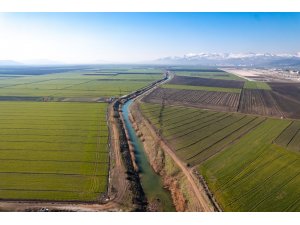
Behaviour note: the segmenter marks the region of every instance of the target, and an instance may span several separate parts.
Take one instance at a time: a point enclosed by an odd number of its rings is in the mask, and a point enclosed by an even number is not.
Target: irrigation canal
[[[142,143],[136,134],[131,122],[129,118],[129,108],[133,101],[134,100],[129,100],[122,106],[122,110],[124,122],[129,136],[134,148],[135,158],[136,156],[136,162],[139,168],[139,172],[141,180],[141,184],[145,193],[147,200],[152,203],[159,205],[159,209],[166,212],[175,211],[175,208],[173,204],[170,192],[163,187],[162,179],[160,175],[156,174],[152,168],[149,162]]]

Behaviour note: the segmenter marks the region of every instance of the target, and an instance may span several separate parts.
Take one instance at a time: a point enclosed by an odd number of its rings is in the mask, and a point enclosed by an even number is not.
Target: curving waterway
[[[128,134],[133,145],[137,164],[139,168],[141,183],[146,196],[149,202],[156,205],[160,211],[170,212],[171,211],[175,211],[175,208],[173,204],[170,192],[163,187],[162,179],[159,175],[155,173],[151,166],[149,162],[142,143],[136,134],[134,129],[129,118],[129,108],[132,103],[131,99],[124,104],[122,108],[124,121],[127,131],[128,129]]]

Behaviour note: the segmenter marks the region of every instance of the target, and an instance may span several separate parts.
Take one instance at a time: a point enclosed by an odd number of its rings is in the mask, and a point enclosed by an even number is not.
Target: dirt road
[[[64,211],[85,212],[110,211],[120,211],[120,208],[118,204],[114,202],[110,202],[106,204],[94,204],[72,203],[65,203],[43,202],[29,202],[7,201],[1,201],[0,204],[0,211],[18,212],[31,211],[41,211],[42,209],[46,209],[50,211]]]
[[[210,212],[214,211],[214,208],[205,191],[205,190],[197,180],[196,176],[193,173],[192,169],[188,168],[182,160],[178,158],[178,157],[166,143],[161,139],[160,144],[161,148],[165,151],[165,153],[169,155],[177,165],[182,171],[186,177],[189,183],[192,188],[201,208],[204,212]],[[144,123],[152,134],[153,135],[157,136],[157,135],[151,124],[145,119]]]

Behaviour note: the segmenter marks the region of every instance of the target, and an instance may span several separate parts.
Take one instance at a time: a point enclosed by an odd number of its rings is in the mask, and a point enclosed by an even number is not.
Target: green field
[[[120,96],[130,93],[147,85],[163,77],[162,69],[153,68],[125,66],[101,66],[21,67],[0,67],[0,199],[29,200],[74,201],[98,201],[101,196],[107,192],[109,164],[109,152],[108,143],[109,137],[106,118],[107,103],[97,103],[98,99],[103,100],[107,98]]]
[[[204,163],[200,168],[201,172],[205,177],[211,189],[221,205],[226,211],[300,211],[300,191],[299,187],[300,183],[300,171],[299,154],[293,153],[281,147],[272,144],[272,142],[288,124],[289,121],[269,119],[252,132],[240,139],[239,142]]]
[[[26,199],[55,200],[59,201],[63,200],[94,201],[98,200],[102,193],[106,192],[109,163],[108,152],[108,130],[106,122],[106,111],[107,105],[104,103],[74,103],[52,102],[6,102],[2,101],[0,104],[0,181],[0,199]]]
[[[273,119],[256,116],[250,116],[237,113],[227,113],[176,106],[164,106],[156,104],[142,103],[140,107],[145,115],[182,160],[190,166],[195,166],[204,177],[221,207],[226,211],[300,211],[300,191],[299,187],[300,183],[300,155],[277,145],[272,142],[284,131],[286,131],[291,121],[287,120]]]
[[[271,88],[268,84],[264,82],[254,81],[247,81],[249,80],[245,81],[244,86],[244,88],[249,89],[256,89],[271,90]]]
[[[287,149],[295,151],[300,152],[300,121],[292,121],[289,126],[276,138],[275,143],[279,145],[287,148]]]
[[[79,97],[84,98],[97,98],[101,97],[104,98],[121,96],[143,87],[158,79],[162,78],[162,71],[154,69],[123,69],[121,74],[118,74],[118,69],[112,70],[101,70],[101,73],[97,71],[83,70],[53,74],[37,75],[17,75],[5,75],[10,78],[0,80],[0,97],[3,96],[19,96],[50,97],[54,99],[65,98],[75,98]]]
[[[160,87],[165,88],[167,88],[183,90],[199,90],[210,91],[225,92],[240,93],[241,91],[241,89],[235,88],[227,88],[217,87],[199,86],[185,85],[169,84],[165,84]]]
[[[171,145],[178,155],[181,158],[189,164],[193,166],[199,164],[220,151],[225,147],[236,140],[241,136],[257,126],[263,122],[264,118],[252,116],[246,116],[241,114],[217,112],[212,111],[181,107],[169,106],[162,109],[160,105],[150,104],[142,104],[141,107],[146,117],[150,119],[152,123],[163,135],[167,142]]]

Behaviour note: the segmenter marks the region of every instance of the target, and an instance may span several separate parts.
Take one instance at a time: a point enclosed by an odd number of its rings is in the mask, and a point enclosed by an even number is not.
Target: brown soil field
[[[224,71],[217,69],[190,69],[186,68],[178,69],[173,69],[172,67],[171,71],[186,72],[224,72]]]
[[[175,105],[182,105],[210,109],[225,111],[237,111],[240,95],[239,93],[212,92],[208,91],[196,90],[184,90],[157,88],[157,89],[145,97],[143,101],[150,103],[160,103],[164,102],[164,104]]]
[[[243,113],[252,114],[257,114],[267,116],[281,117],[283,114],[281,109],[278,105],[276,100],[274,99],[272,91],[267,90],[251,89],[243,89],[242,91],[239,108],[239,111]]]
[[[277,93],[285,96],[300,102],[300,83],[282,83],[270,82],[272,83],[268,83],[272,89],[273,91]]]
[[[300,83],[269,83],[273,91],[273,96],[277,102],[286,117],[300,119]]]
[[[203,86],[214,87],[233,88],[243,88],[244,84],[244,81],[228,80],[213,79],[205,78],[190,77],[184,76],[176,76],[168,83],[173,84],[189,85],[196,86]]]

